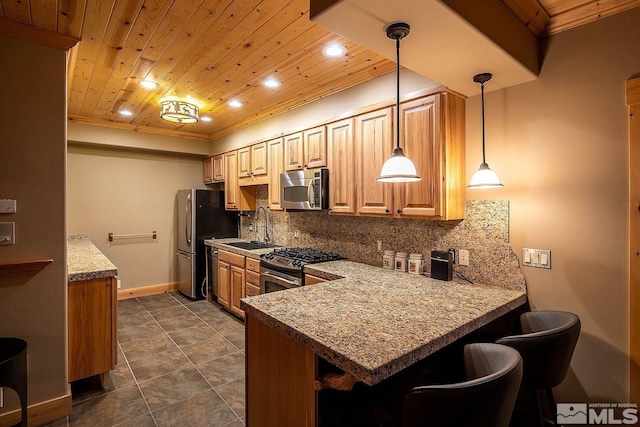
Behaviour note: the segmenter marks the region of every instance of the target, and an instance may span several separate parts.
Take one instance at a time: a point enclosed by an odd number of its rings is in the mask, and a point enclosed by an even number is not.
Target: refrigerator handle
[[[188,246],[190,247],[191,245],[191,236],[189,230],[189,225],[191,222],[190,213],[192,205],[191,195],[190,193],[187,197],[187,202],[185,208],[185,238]]]

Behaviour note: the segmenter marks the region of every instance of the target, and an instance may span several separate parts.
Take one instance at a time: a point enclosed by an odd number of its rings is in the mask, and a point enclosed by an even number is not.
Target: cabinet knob
[[[398,209],[397,212],[398,214],[402,214],[402,209]]]
[[[298,169],[302,168],[302,165],[298,165],[298,167],[297,165]]]
[[[328,208],[328,211],[331,211],[332,209],[333,208]]]
[[[390,210],[388,209],[385,210],[386,213],[390,213]]]
[[[309,166],[305,164],[304,167],[305,168],[307,168]]]

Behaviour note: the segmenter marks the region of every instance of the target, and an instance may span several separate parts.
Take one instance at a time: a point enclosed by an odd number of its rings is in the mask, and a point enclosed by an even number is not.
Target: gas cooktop
[[[296,268],[302,269],[307,264],[312,264],[316,263],[343,259],[343,257],[336,253],[332,252],[325,252],[319,251],[309,248],[283,248],[281,249],[276,249],[270,253],[261,255],[262,262],[268,264],[277,266],[286,267],[289,269]]]

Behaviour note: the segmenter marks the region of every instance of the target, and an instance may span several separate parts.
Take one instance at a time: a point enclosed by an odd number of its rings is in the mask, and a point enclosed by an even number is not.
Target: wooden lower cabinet
[[[114,369],[117,362],[117,279],[114,277],[68,282],[68,355],[69,382],[96,375],[100,375],[102,387],[107,385],[109,371]]]
[[[230,310],[239,317],[244,318],[244,312],[240,306],[240,301],[245,295],[245,269],[234,265],[232,265],[230,275],[231,294],[230,305]]]

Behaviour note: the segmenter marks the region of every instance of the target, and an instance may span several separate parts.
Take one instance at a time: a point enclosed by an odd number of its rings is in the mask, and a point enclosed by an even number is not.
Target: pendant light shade
[[[481,84],[482,116],[482,147],[483,161],[480,166],[478,171],[472,176],[471,181],[467,188],[470,189],[486,189],[503,187],[504,186],[495,172],[491,170],[486,162],[485,153],[485,123],[484,100],[484,84],[492,78],[492,73],[482,73],[473,77],[473,81]]]
[[[404,155],[403,151],[400,147],[400,110],[399,106],[400,96],[400,40],[408,35],[410,31],[410,26],[405,23],[396,23],[387,27],[386,32],[388,38],[396,40],[396,75],[397,79],[396,92],[396,128],[397,132],[396,137],[397,146],[394,150],[392,155],[383,165],[380,176],[375,180],[379,182],[413,182],[421,180],[412,161]]]

